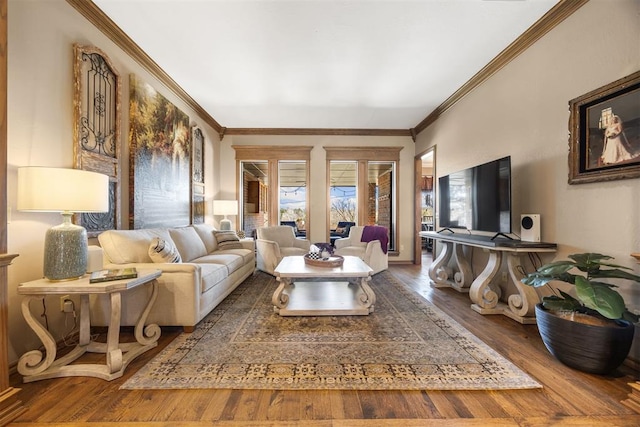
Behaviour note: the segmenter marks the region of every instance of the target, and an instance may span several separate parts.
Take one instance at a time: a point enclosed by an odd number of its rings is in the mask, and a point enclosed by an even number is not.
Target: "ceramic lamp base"
[[[220,221],[220,230],[223,231],[230,231],[231,229],[231,221],[225,218]]]
[[[64,221],[62,224],[53,227],[48,230],[45,237],[44,260],[44,277],[52,281],[73,280],[85,275],[87,269],[88,250],[87,235],[86,230],[82,227],[71,223],[71,214],[67,215],[63,214]]]

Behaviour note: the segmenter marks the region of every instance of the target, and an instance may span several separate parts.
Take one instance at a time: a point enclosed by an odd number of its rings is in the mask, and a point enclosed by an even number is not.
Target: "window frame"
[[[347,146],[324,146],[323,148],[326,152],[326,178],[327,198],[326,227],[327,239],[330,239],[330,220],[329,216],[330,202],[330,171],[331,161],[357,161],[357,224],[362,225],[367,223],[367,213],[365,207],[369,198],[368,179],[368,168],[369,162],[395,162],[396,177],[394,177],[392,203],[393,230],[390,230],[390,236],[393,240],[390,245],[393,249],[389,253],[398,254],[398,227],[397,220],[400,216],[400,209],[398,199],[399,193],[398,189],[399,183],[398,177],[400,168],[400,151],[405,147],[391,146],[369,147]]]

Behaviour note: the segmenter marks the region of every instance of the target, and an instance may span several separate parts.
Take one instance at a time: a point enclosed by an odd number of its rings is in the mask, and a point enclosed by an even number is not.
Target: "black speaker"
[[[529,242],[541,242],[540,233],[540,214],[521,214],[521,240]]]

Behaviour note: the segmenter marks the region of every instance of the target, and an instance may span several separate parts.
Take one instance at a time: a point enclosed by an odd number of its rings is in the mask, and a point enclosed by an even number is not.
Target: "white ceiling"
[[[230,128],[336,128],[359,129],[408,129],[414,127],[556,4],[557,0],[347,0],[338,1],[288,0],[93,0],[111,19],[221,125]]]

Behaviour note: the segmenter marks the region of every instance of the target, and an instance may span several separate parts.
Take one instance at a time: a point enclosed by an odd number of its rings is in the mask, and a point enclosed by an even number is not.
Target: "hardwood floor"
[[[19,374],[11,375],[11,386],[21,388],[20,397],[29,410],[10,425],[18,427],[39,426],[143,426],[281,426],[343,427],[374,426],[528,426],[640,426],[640,415],[620,403],[632,391],[628,383],[638,379],[638,373],[624,366],[611,376],[590,375],[567,368],[552,357],[541,342],[535,325],[522,325],[503,316],[483,316],[471,310],[468,296],[449,289],[434,289],[429,286],[426,271],[428,262],[421,266],[405,265],[390,266],[391,272],[455,319],[474,334],[544,385],[543,389],[496,391],[339,391],[218,390],[119,390],[119,386],[177,336],[181,330],[165,327],[158,347],[141,356],[130,365],[122,378],[109,382],[94,378],[75,377],[46,380],[22,385]]]

